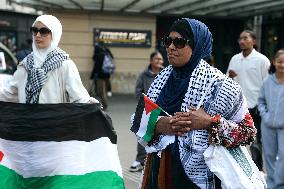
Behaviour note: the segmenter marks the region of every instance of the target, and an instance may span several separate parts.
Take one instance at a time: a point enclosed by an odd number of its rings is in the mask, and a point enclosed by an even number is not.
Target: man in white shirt
[[[255,50],[256,39],[256,35],[252,31],[248,30],[241,31],[240,37],[238,41],[242,52],[234,55],[230,61],[227,73],[228,76],[232,78],[239,83],[242,88],[248,104],[248,107],[254,121],[255,126],[258,130],[257,137],[257,145],[255,145],[259,150],[258,155],[252,151],[252,158],[261,172],[263,168],[262,162],[261,151],[261,136],[260,123],[261,119],[258,113],[257,108],[257,99],[259,94],[260,88],[264,79],[268,74],[268,70],[270,66],[270,62],[268,58],[264,55],[260,53]],[[256,148],[251,148],[253,151]]]

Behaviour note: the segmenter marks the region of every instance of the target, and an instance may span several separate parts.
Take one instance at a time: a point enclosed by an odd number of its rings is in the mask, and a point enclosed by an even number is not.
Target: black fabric
[[[94,66],[91,74],[90,79],[97,79],[101,78],[103,79],[108,78],[106,79],[110,78],[110,74],[107,74],[102,71],[102,67],[104,59],[106,53],[109,53],[111,55],[112,59],[113,57],[109,50],[105,50],[101,47],[97,45],[96,44],[95,49],[93,56]]]
[[[256,139],[257,139],[250,147],[251,155],[254,162],[257,166],[260,171],[264,170],[263,169],[263,164],[262,151],[261,134],[261,118],[259,114],[257,106],[256,107],[249,109],[249,111],[251,115],[254,122],[254,125],[257,130],[257,134]]]
[[[249,113],[250,113],[254,122],[254,126],[255,126],[257,130],[257,134],[256,139],[257,137],[257,143],[260,143],[261,145],[261,118],[259,114],[259,112],[257,106],[256,106],[253,108],[249,109]]]
[[[160,159],[156,154],[156,152],[152,157],[151,161],[150,170],[149,174],[147,178],[146,189],[158,189],[158,178],[160,163]]]
[[[188,178],[185,173],[180,159],[179,152],[178,140],[176,138],[175,143],[169,145],[165,150],[170,151],[172,158],[172,165],[168,165],[173,167],[172,168],[173,172],[172,174],[173,178],[172,176],[173,189],[201,189],[189,179]],[[150,172],[147,179],[147,189],[158,189],[158,179],[160,163],[160,157],[156,154],[158,153],[153,153],[152,159],[151,162]]]
[[[221,184],[221,180],[215,175],[214,174],[215,185],[215,189],[222,189]]]
[[[174,73],[172,72],[167,82],[161,91],[159,97],[158,95],[157,103],[160,107],[164,109],[165,111],[171,115],[174,115],[175,112],[177,112],[181,111],[181,105],[183,101],[185,93],[186,93],[188,88],[184,86],[186,82],[188,86],[188,84],[190,79],[190,77],[184,78],[178,78],[173,76]]]
[[[180,159],[179,147],[177,135],[175,140],[176,141],[172,144],[168,146],[166,150],[170,150],[172,157],[173,162],[172,163],[173,177],[173,181],[174,189],[179,189],[183,188],[190,189],[200,189],[197,185],[192,182],[187,176],[184,170],[182,163]]]
[[[145,96],[141,95],[138,103],[136,109],[134,118],[132,126],[130,130],[135,133],[137,133],[139,129],[141,120],[145,105],[144,98],[144,97]]]
[[[254,162],[260,171],[263,171],[263,166],[262,151],[262,145],[258,143],[254,142],[250,147],[251,155]]]
[[[100,104],[70,104],[72,103],[64,104],[24,104],[4,102],[0,102],[0,138],[15,141],[68,141],[72,140],[85,141],[89,142],[102,137],[108,137],[114,145],[117,143],[117,136],[112,125],[111,118],[100,109]]]

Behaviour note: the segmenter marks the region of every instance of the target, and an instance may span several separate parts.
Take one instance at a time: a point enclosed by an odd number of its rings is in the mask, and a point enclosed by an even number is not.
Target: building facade
[[[63,26],[63,33],[60,47],[64,50],[68,52],[76,64],[80,72],[83,82],[88,89],[92,82],[89,78],[94,64],[92,59],[94,51],[94,46],[95,42],[94,37],[96,29],[104,29],[124,31],[150,31],[151,44],[145,47],[132,45],[128,46],[119,45],[117,46],[108,46],[115,58],[116,64],[116,72],[111,76],[112,90],[116,93],[134,93],[134,89],[137,76],[147,65],[149,62],[149,56],[151,52],[155,50],[156,22],[156,16],[142,16],[134,15],[132,16],[126,15],[82,13],[70,12],[63,13],[55,12],[50,12],[59,18]],[[107,47],[108,43],[104,43]]]
[[[83,82],[87,89],[91,89],[92,80],[89,79],[94,63],[92,59],[94,52],[94,43],[104,40],[105,44],[112,52],[115,58],[116,64],[116,70],[114,74],[111,78],[112,88],[114,93],[123,93],[132,94],[134,91],[136,79],[148,64],[150,53],[157,49],[161,51],[166,61],[166,57],[165,48],[161,45],[161,41],[173,21],[182,17],[131,14],[121,14],[116,12],[106,13],[108,12],[74,11],[48,11],[47,13],[52,14],[58,17],[62,23],[63,27],[63,33],[60,45],[62,49],[69,53],[79,69]],[[214,18],[194,17],[205,23],[209,28],[213,35],[213,54],[216,67],[225,73],[232,56],[240,51],[237,41],[240,32],[244,29],[248,29],[257,30],[261,48],[259,49],[262,53],[271,58],[275,51],[284,46],[284,39],[281,34],[284,29],[283,14],[279,13],[276,14],[264,16],[256,22],[255,18]],[[0,41],[8,39],[11,44],[11,48],[21,49],[25,44],[27,39],[31,39],[31,35],[29,29],[37,15],[18,13],[6,11],[0,11]]]

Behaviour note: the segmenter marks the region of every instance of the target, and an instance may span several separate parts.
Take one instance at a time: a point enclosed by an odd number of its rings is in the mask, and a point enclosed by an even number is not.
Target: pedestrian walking
[[[94,53],[93,57],[94,65],[93,69],[91,73],[90,79],[94,80],[93,81],[95,92],[96,97],[100,100],[103,106],[103,109],[106,110],[108,106],[108,97],[111,97],[112,95],[110,78],[114,71],[115,67],[113,54],[111,52],[104,44],[99,44],[95,45]],[[110,65],[110,66],[103,67],[107,64],[106,63]]]
[[[241,52],[233,56],[230,61],[227,72],[227,75],[235,81],[242,87],[244,95],[247,100],[249,111],[254,121],[254,124],[257,130],[257,138],[254,144],[251,145],[251,151],[252,157],[257,166],[259,170],[263,171],[262,151],[261,140],[261,129],[260,125],[261,121],[257,106],[257,99],[259,94],[260,88],[264,79],[268,76],[268,71],[270,64],[270,62],[266,56],[256,51],[256,36],[253,31],[245,30],[240,33],[240,36],[238,40]]]

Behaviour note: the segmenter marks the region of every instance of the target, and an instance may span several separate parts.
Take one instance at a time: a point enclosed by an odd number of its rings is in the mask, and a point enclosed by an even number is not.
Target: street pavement
[[[123,175],[125,183],[125,189],[138,189],[138,183],[140,179],[141,172],[134,172],[134,173],[127,171],[135,158],[136,152],[136,147],[137,143],[135,135],[130,130],[130,117],[135,110],[137,103],[133,95],[118,95],[116,94],[109,98],[109,103],[108,108],[106,112],[112,118],[113,124],[118,136],[118,151],[123,171]]]

